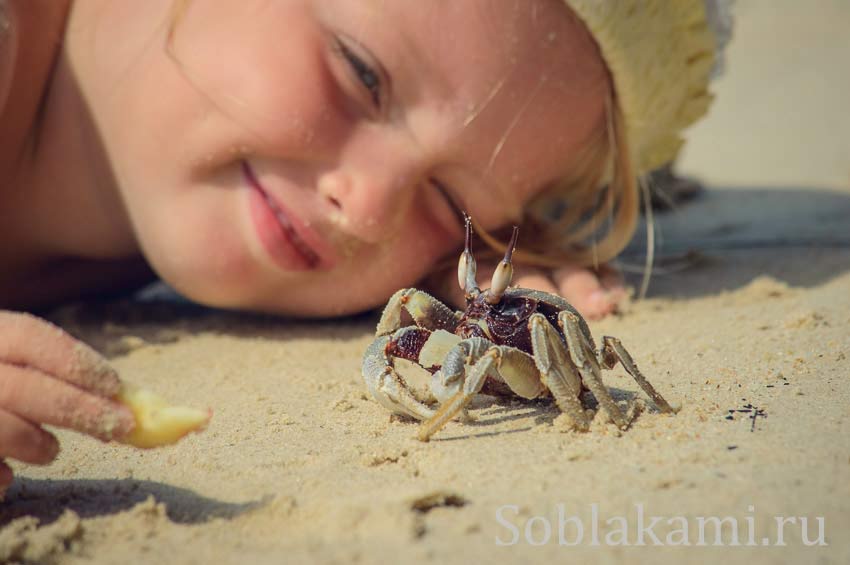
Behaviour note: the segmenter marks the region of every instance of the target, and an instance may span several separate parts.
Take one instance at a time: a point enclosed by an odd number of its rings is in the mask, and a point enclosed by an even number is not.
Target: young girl
[[[474,217],[478,234],[502,252],[501,228],[518,223],[523,229],[516,260],[528,266],[513,278],[518,285],[560,293],[592,318],[611,311],[624,292],[618,277],[600,266],[619,252],[635,229],[638,197],[635,176],[669,160],[680,146],[680,131],[704,113],[711,98],[706,89],[715,43],[706,23],[702,0],[483,0],[374,3],[362,0],[79,0],[0,0],[0,306],[29,308],[145,282],[153,272],[189,298],[213,306],[319,317],[355,312],[380,305],[398,288],[416,284],[458,248],[463,238],[462,210]],[[109,399],[119,387],[118,377],[93,351],[35,317],[7,312],[0,315],[0,456],[35,463],[50,462],[59,448],[42,424],[65,426],[107,439],[125,434],[133,426],[131,415]],[[10,482],[12,472],[0,461],[0,489]],[[441,280],[431,276],[431,287],[451,300]]]

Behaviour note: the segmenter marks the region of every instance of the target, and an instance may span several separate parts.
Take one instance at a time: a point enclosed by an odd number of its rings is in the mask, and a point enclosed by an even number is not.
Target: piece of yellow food
[[[117,441],[141,448],[151,448],[173,444],[189,433],[204,430],[212,415],[211,409],[203,410],[189,407],[169,405],[167,401],[153,392],[125,384],[115,400],[127,406],[135,416],[136,425],[132,432]]]

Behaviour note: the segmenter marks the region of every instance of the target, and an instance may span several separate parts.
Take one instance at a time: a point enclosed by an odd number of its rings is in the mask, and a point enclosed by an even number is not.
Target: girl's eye
[[[377,72],[367,63],[340,40],[336,40],[336,43],[338,51],[349,65],[359,81],[370,95],[373,104],[379,108],[381,104],[381,87],[382,87],[380,74]]]

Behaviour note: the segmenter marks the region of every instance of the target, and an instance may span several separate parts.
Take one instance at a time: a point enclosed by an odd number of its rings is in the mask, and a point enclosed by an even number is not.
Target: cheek
[[[185,193],[173,196],[166,206],[151,206],[138,209],[135,221],[142,227],[137,231],[144,254],[160,277],[188,297],[209,304],[225,304],[254,287],[260,267],[251,253],[250,242],[245,233],[243,207],[237,192],[227,193],[211,188],[205,192]]]
[[[396,290],[401,287],[415,284],[421,279],[432,272],[438,262],[458,246],[458,242],[440,230],[435,229],[429,221],[417,218],[409,221],[398,239],[382,258],[381,264],[375,266],[375,270],[391,278]]]
[[[196,2],[176,31],[173,43],[173,52],[187,78],[217,111],[243,128],[252,138],[252,149],[293,156],[309,151],[322,135],[338,135],[339,121],[328,109],[335,106],[335,87],[326,63],[326,36],[305,2],[263,2],[247,8],[236,2]]]
[[[424,190],[418,193],[405,217],[397,238],[389,251],[386,270],[395,274],[399,283],[393,291],[401,287],[415,284],[433,272],[438,263],[454,252],[460,250],[463,245],[463,232],[455,222],[450,211],[446,210],[449,220],[441,216],[439,203],[434,201],[440,199],[436,192]]]

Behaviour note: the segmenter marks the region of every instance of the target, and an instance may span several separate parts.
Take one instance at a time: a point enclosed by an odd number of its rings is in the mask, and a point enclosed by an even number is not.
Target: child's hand
[[[531,267],[519,267],[513,279],[513,284],[521,287],[537,289],[557,294],[568,300],[586,319],[599,319],[616,311],[618,305],[626,298],[627,294],[622,278],[617,270],[607,265],[603,265],[595,270],[585,267],[561,267],[553,270]]]
[[[105,440],[126,436],[135,426],[134,416],[127,408],[110,399],[120,391],[121,384],[116,373],[98,353],[53,325],[28,314],[0,311],[0,498],[11,482],[13,474],[2,458],[12,458],[32,464],[47,464],[55,458],[59,450],[57,439],[41,427],[46,424],[72,429]]]
[[[553,269],[515,265],[512,285],[558,294],[567,300],[587,319],[599,319],[616,311],[618,304],[628,296],[618,271],[604,264],[596,271],[585,267],[564,267]],[[461,309],[465,306],[463,294],[458,285],[455,271],[450,271],[440,280],[429,279],[427,283],[430,290],[439,296],[445,298],[454,306]],[[480,288],[488,288],[495,265],[480,263],[478,267],[478,283]]]

